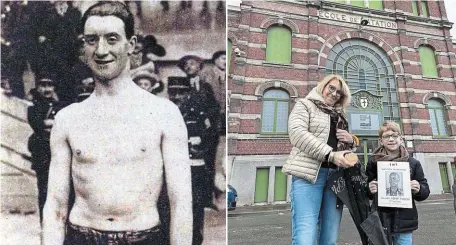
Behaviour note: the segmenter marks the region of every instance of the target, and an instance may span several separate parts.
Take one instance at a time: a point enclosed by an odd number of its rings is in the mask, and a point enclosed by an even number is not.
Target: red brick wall
[[[325,57],[310,53],[314,50],[323,50],[322,53],[328,55],[331,49],[318,40],[314,39],[311,35],[317,35],[332,45],[337,44],[336,34],[343,40],[348,38],[347,31],[354,38],[358,37],[367,41],[373,36],[372,43],[378,45],[383,42],[382,50],[386,53],[396,48],[394,53],[389,55],[390,62],[406,60],[414,62],[420,62],[419,55],[415,46],[425,43],[423,38],[407,33],[420,31],[424,27],[418,27],[403,31],[399,35],[388,33],[373,33],[369,30],[360,32],[352,28],[326,24],[311,19],[307,20],[293,18],[283,13],[292,13],[296,15],[317,17],[317,6],[310,5],[308,10],[305,5],[283,2],[243,1],[244,5],[251,6],[253,10],[258,9],[275,12],[276,14],[257,13],[254,11],[234,12],[229,15],[229,26],[239,29],[228,33],[237,38],[238,44],[233,43],[233,47],[237,48],[246,53],[238,57],[233,53],[230,73],[246,79],[251,78],[260,78],[266,81],[279,80],[303,81],[303,85],[292,85],[298,92],[299,97],[304,97],[308,92],[323,75],[324,70],[294,68],[293,64],[326,66]],[[232,118],[229,125],[229,132],[252,135],[257,138],[249,140],[238,139],[229,139],[229,153],[239,155],[264,154],[288,154],[291,148],[288,139],[277,139],[259,135],[261,128],[261,120]],[[284,25],[291,21],[296,24],[289,27],[293,30],[292,48],[306,50],[305,52],[292,51],[292,64],[288,66],[255,65],[245,62],[245,58],[257,61],[264,61],[265,55],[265,49],[257,46],[267,42],[267,34],[265,29],[261,32],[247,30],[239,27],[239,23],[258,29],[265,28],[275,23],[273,19],[279,16],[285,16]],[[435,79],[422,78],[418,79],[411,79],[410,75],[422,75],[421,66],[416,64],[403,64],[404,74],[401,73],[400,65],[394,65],[396,74],[401,74],[397,79],[398,88],[410,88],[418,90],[449,92],[456,93],[456,86],[454,82],[443,81],[443,78],[453,78],[453,71],[449,68],[439,68],[439,78]],[[443,141],[416,141],[414,152],[454,152],[456,148],[456,141],[441,140]],[[261,97],[256,101],[235,99],[231,99],[230,113],[251,114],[261,116],[262,106]],[[232,94],[240,94],[255,96],[255,91],[260,84],[255,82],[236,81],[230,78],[228,84]],[[430,124],[423,123],[413,124],[404,122],[403,127],[405,135],[415,135],[432,136],[432,131]],[[412,119],[429,120],[429,114],[427,108],[400,108],[401,119]],[[399,102],[422,104],[426,93],[411,92],[398,92]],[[456,52],[455,48],[450,41],[444,41],[428,38],[426,42],[438,52]],[[412,13],[411,1],[384,1],[384,8]],[[445,11],[443,2],[428,1],[430,16],[440,18],[441,10]],[[443,56],[437,55],[437,64],[446,65],[456,64],[456,58],[453,54],[450,59],[447,55]],[[447,27],[435,27],[434,32],[442,33],[440,38],[450,35]],[[456,110],[453,109],[447,112],[449,120],[456,121]],[[397,24],[399,29],[410,26],[406,21],[398,20]],[[453,105],[456,105],[456,95],[446,95]],[[451,135],[456,135],[456,124],[449,127]],[[402,49],[397,50],[401,45],[415,50],[411,51]],[[303,38],[296,34],[311,36],[310,38]],[[253,47],[249,47],[246,43],[251,43]]]

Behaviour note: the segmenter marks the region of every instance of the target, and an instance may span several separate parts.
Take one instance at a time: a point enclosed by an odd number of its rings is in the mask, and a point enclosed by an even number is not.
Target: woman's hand
[[[352,164],[343,156],[346,154],[352,152],[350,151],[336,151],[338,152],[334,152],[330,153],[330,157],[329,161],[332,162],[338,166],[341,167],[346,168],[355,166]]]
[[[378,182],[374,180],[375,181],[371,181],[369,184],[369,191],[373,194],[377,193],[378,189]]]
[[[339,129],[337,129],[336,134],[337,139],[342,142],[350,144],[354,142],[352,135],[345,130]]]

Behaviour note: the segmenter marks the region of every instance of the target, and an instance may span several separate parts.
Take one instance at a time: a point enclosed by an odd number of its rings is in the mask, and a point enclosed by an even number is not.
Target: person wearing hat
[[[28,148],[31,153],[32,159],[32,168],[36,173],[38,189],[38,195],[40,220],[42,223],[43,217],[43,208],[46,200],[48,180],[49,168],[51,155],[50,150],[50,132],[54,122],[54,118],[58,111],[66,105],[60,102],[55,92],[55,87],[54,76],[44,73],[38,75],[35,92],[33,96],[33,105],[29,107],[27,115],[29,124],[33,130],[33,134],[29,137],[28,144]]]
[[[202,76],[206,82],[210,83],[214,91],[215,98],[220,104],[220,111],[222,114],[225,113],[226,99],[226,51],[218,51],[214,53],[211,60],[213,65],[208,67],[202,71]]]
[[[137,72],[132,76],[133,80],[138,86],[147,91],[155,95],[163,91],[164,86],[160,78],[157,74],[144,70]]]
[[[134,77],[137,72],[140,72],[145,70],[152,73],[156,73],[156,68],[153,60],[156,56],[161,57],[166,56],[166,51],[163,46],[159,45],[157,41],[153,35],[149,35],[143,36],[141,35],[137,35],[138,39],[137,44],[136,42],[135,48],[131,56],[130,55],[132,69],[131,70],[131,75]]]
[[[204,217],[204,209],[208,201],[207,199],[212,189],[207,184],[208,172],[206,166],[205,157],[211,148],[209,144],[211,143],[210,138],[216,129],[207,111],[206,102],[202,96],[197,93],[192,93],[190,87],[189,81],[183,77],[168,77],[168,89],[169,99],[178,106],[183,116],[187,128],[188,136],[188,144],[192,177],[192,197],[193,219],[193,245],[200,245],[203,241]]]
[[[220,105],[213,89],[212,83],[206,80],[208,77],[204,75],[202,71],[204,66],[203,61],[200,57],[193,55],[188,55],[181,58],[178,63],[178,67],[185,72],[190,83],[192,93],[197,93],[207,101],[208,101],[207,108],[207,112],[214,125],[219,125],[220,119]],[[219,142],[219,134],[216,130],[213,135],[208,139],[210,148],[205,156],[206,166],[208,174],[207,179],[207,187],[214,190],[215,166],[217,149]],[[213,194],[210,190],[207,199],[206,207],[217,209],[212,200]],[[222,88],[217,88],[217,93],[225,91],[219,90]]]

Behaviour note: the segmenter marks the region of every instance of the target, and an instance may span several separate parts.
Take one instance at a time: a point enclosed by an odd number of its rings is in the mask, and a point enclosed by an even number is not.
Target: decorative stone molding
[[[327,39],[321,47],[318,57],[318,65],[325,67],[326,65],[326,59],[324,55],[328,56],[330,51],[329,49],[325,49],[325,47],[331,47],[336,44],[345,40],[354,38],[358,38],[376,44],[379,48],[384,50],[388,57],[389,57],[392,64],[398,64],[393,67],[399,67],[395,69],[395,74],[404,74],[404,68],[398,54],[397,54],[395,49],[378,35],[374,33],[367,31],[363,30],[360,34],[360,31],[354,30],[352,31],[342,31],[333,35]]]
[[[263,21],[260,26],[262,29],[267,30],[270,26],[274,25],[285,26],[291,29],[292,33],[299,33],[299,28],[297,24],[293,21],[283,17],[284,16],[280,16],[278,17],[271,17]]]
[[[285,90],[289,93],[291,98],[297,98],[298,96],[298,92],[295,86],[292,85],[286,82],[285,82],[278,80],[272,80],[258,85],[255,90],[255,95],[261,98],[264,94],[265,91],[270,88],[281,88]]]
[[[452,105],[451,101],[448,97],[448,96],[444,94],[437,91],[433,91],[426,94],[423,98],[423,104],[427,105],[429,100],[435,98],[437,98],[445,102],[444,108],[449,109]]]

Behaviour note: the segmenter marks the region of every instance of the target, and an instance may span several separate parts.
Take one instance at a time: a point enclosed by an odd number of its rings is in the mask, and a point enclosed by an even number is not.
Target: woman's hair
[[[396,122],[392,121],[385,121],[380,127],[378,131],[378,134],[380,138],[382,137],[383,133],[389,130],[394,131],[392,132],[396,132],[400,134],[401,134],[401,130],[399,125]]]
[[[349,88],[345,81],[341,76],[332,74],[325,77],[320,81],[316,87],[316,89],[317,93],[323,96],[323,91],[327,84],[334,79],[338,80],[340,82],[341,88],[341,89],[345,95],[341,97],[336,104],[340,106],[344,109],[348,108],[350,104],[351,100],[351,93]]]

